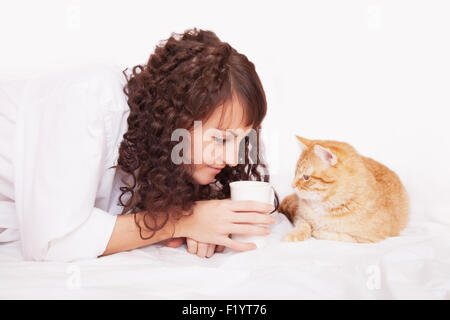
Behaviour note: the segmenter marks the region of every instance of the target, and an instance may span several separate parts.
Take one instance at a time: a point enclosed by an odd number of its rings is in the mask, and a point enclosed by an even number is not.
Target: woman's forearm
[[[111,236],[107,246],[102,256],[143,247],[178,236],[178,226],[175,230],[175,224],[169,220],[162,229],[156,231],[152,237],[146,240],[141,239],[139,228],[136,224],[134,218],[134,214],[127,214],[118,216]],[[136,218],[140,225],[143,226],[142,222],[143,212],[138,212]],[[145,231],[145,227],[142,227],[142,234],[145,238],[152,234],[148,231]]]

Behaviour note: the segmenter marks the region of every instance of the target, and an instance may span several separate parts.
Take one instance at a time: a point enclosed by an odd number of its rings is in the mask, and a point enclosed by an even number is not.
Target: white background
[[[125,67],[145,63],[159,41],[168,38],[171,32],[179,32],[194,27],[211,30],[254,62],[265,89],[268,101],[268,114],[263,126],[272,181],[282,198],[292,192],[291,183],[298,154],[295,134],[312,139],[331,139],[349,142],[363,154],[374,158],[397,172],[411,195],[413,219],[422,218],[450,222],[450,139],[449,118],[450,96],[450,13],[448,1],[256,1],[105,1],[2,1],[0,5],[0,78],[19,78],[60,68],[99,61],[113,62]]]

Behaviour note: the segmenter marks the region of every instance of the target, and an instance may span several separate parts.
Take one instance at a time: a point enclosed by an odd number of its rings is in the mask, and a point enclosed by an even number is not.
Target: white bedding
[[[274,213],[279,222],[274,225],[266,247],[244,253],[227,250],[208,259],[202,259],[188,253],[184,245],[178,248],[163,247],[159,244],[92,260],[82,260],[75,263],[40,262],[23,261],[20,252],[20,242],[15,242],[0,244],[0,299],[17,299],[21,298],[38,299],[56,298],[61,299],[213,299],[378,299],[450,299],[450,228],[446,223],[429,221],[412,221],[400,237],[391,238],[376,244],[358,244],[310,239],[304,242],[288,243],[280,241],[283,234],[292,227],[283,214]]]

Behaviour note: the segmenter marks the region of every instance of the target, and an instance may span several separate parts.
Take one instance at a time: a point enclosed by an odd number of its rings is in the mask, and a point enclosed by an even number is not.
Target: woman
[[[255,249],[254,244],[231,240],[229,234],[266,235],[271,229],[252,224],[270,224],[276,221],[266,213],[276,211],[272,205],[253,201],[231,201],[228,183],[237,180],[269,180],[265,164],[260,162],[259,138],[261,125],[266,113],[265,95],[253,64],[210,31],[193,29],[179,35],[174,34],[156,48],[146,65],[134,67],[131,72],[122,74],[111,68],[81,70],[70,77],[50,77],[29,82],[20,88],[2,85],[0,93],[0,126],[3,130],[0,145],[0,241],[20,240],[24,257],[30,260],[55,260],[64,261],[108,255],[165,241],[168,246],[177,247],[186,240],[188,251],[201,257],[209,257],[226,247],[241,251]],[[179,150],[180,142],[174,138],[174,132],[188,132],[188,143]],[[249,149],[257,159],[250,162]],[[204,131],[214,132],[207,136]]]

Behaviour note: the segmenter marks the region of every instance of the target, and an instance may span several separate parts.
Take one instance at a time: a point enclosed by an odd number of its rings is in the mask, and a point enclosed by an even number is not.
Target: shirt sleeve
[[[104,252],[114,227],[117,216],[111,214],[95,206],[96,195],[104,169],[105,157],[108,151],[106,145],[103,119],[109,103],[114,101],[98,98],[103,95],[102,86],[108,86],[108,82],[89,72],[87,74],[52,77],[28,85],[18,110],[15,149],[16,166],[15,171],[15,197],[23,255],[26,260],[68,261],[98,257]]]

